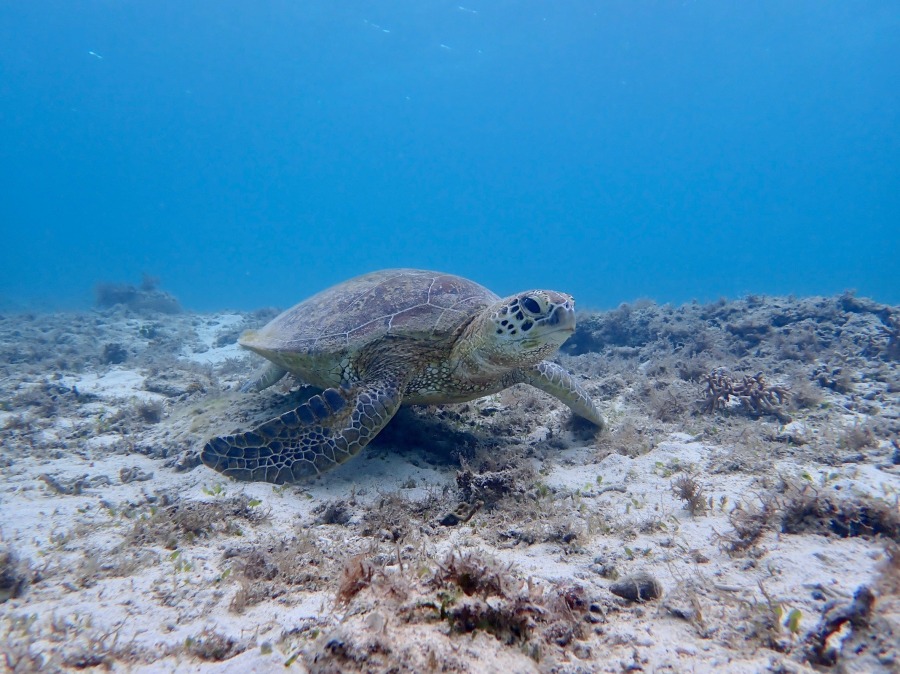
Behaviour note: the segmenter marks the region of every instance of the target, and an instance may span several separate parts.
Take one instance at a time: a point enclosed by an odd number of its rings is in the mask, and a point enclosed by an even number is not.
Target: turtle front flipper
[[[382,381],[349,390],[327,389],[297,408],[268,421],[249,432],[212,438],[203,448],[200,458],[206,466],[239,480],[271,482],[275,484],[294,483],[331,469],[358,454],[395,414],[401,403],[400,387],[394,382]]]
[[[259,392],[275,384],[287,374],[287,370],[273,363],[267,363],[264,367],[254,373],[253,377],[241,386],[239,390],[243,393],[252,392]]]
[[[595,424],[602,430],[606,427],[606,422],[590,397],[570,373],[558,365],[549,361],[540,361],[535,365],[522,371],[523,381],[552,395],[568,406],[574,413]]]

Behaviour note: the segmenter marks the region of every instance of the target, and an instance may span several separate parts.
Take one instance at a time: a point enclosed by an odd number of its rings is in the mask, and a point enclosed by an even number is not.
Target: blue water
[[[442,269],[471,277],[503,294],[535,286],[573,292],[581,306],[604,308],[644,296],[667,303],[754,293],[827,294],[851,288],[882,301],[900,302],[900,5],[897,0],[526,1],[368,1],[0,0],[0,300],[11,306],[88,307],[97,281],[140,281],[142,272],[153,274],[188,307],[200,309],[285,306],[348,276],[383,267],[407,266]]]

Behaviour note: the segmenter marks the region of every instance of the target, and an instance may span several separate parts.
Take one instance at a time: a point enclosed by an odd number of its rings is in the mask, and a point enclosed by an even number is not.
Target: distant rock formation
[[[140,287],[129,284],[104,282],[98,283],[95,289],[97,307],[108,308],[117,305],[123,305],[139,313],[154,312],[172,314],[181,312],[182,308],[177,299],[170,294],[158,288],[160,278],[144,274]]]

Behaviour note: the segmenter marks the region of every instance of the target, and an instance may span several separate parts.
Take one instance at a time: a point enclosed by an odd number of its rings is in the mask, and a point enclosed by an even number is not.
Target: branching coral
[[[739,381],[726,374],[724,368],[717,368],[704,377],[706,387],[703,411],[712,413],[719,409],[724,409],[733,397],[739,401],[743,410],[754,416],[769,414],[776,416],[782,423],[789,423],[791,419],[782,408],[789,398],[789,388],[785,385],[770,385],[761,371],[752,376],[745,375]]]

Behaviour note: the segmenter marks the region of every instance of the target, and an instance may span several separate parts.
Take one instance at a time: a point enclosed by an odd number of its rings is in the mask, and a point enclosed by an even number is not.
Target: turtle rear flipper
[[[297,482],[331,469],[358,454],[387,423],[399,408],[401,402],[400,387],[394,382],[380,381],[347,391],[330,388],[314,396],[297,408],[268,421],[249,432],[213,438],[204,446],[200,457],[205,465],[237,480],[262,481],[280,484]]]

